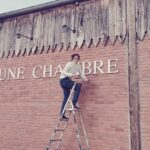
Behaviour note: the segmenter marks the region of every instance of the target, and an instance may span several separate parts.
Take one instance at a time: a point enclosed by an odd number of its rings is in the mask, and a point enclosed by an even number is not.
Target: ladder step
[[[72,108],[68,108],[68,109],[65,110],[67,111],[73,111],[73,109]]]
[[[68,122],[69,119],[65,119],[61,118],[59,120],[61,121]]]
[[[64,131],[66,129],[55,129],[55,133],[57,131]]]
[[[49,141],[53,142],[57,141],[61,141],[63,139],[52,139]]]
[[[69,108],[65,110],[68,111],[74,111],[72,110],[76,111],[80,111],[80,109],[75,109]]]

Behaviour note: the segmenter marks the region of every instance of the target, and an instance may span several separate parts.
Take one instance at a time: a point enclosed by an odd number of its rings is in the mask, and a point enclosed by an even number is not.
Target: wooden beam
[[[129,79],[129,99],[130,117],[130,130],[131,146],[131,150],[141,150],[140,130],[140,119],[139,114],[140,110],[139,103],[139,97],[138,78],[138,66],[136,41],[136,23],[135,4],[135,0],[127,0],[127,18],[128,36],[128,63],[129,73],[128,71]]]

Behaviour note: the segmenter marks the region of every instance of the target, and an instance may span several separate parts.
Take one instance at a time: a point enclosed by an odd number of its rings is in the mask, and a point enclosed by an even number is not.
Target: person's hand
[[[74,75],[73,75],[71,79],[77,83],[82,83],[83,80],[82,80],[80,76]]]
[[[80,79],[82,77],[75,75],[71,76],[75,79]]]

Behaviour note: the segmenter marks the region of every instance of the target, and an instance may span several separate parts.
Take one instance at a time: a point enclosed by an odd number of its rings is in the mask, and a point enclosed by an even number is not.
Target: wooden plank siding
[[[139,87],[138,82],[139,84],[138,75],[138,61],[137,57],[136,32],[136,14],[135,9],[136,5],[136,1],[131,0],[127,0],[127,16],[128,20],[127,24],[128,30],[128,66],[129,90],[129,103],[130,121],[130,134],[131,150],[141,150],[141,141],[140,118],[140,113],[139,96]]]
[[[68,49],[70,46],[73,50],[77,45],[80,49],[84,42],[88,48],[92,42],[96,46],[99,44],[106,44],[109,39],[113,45],[117,39],[121,42],[125,40],[127,33],[127,0],[92,0],[90,1],[81,3],[75,7],[75,4],[60,7],[33,13],[12,18],[8,18],[4,20],[0,20],[0,38],[1,42],[0,47],[0,58],[5,58],[14,54],[17,56],[20,55],[28,54],[37,52],[41,53],[44,49],[45,51],[52,50],[57,50]],[[150,0],[136,0],[136,31],[138,40],[143,40],[146,33],[150,36]],[[75,27],[76,32],[74,33],[70,31],[62,32],[62,26],[66,24],[72,29]],[[20,33],[29,37],[33,37],[33,41],[22,37],[18,40],[16,34]]]

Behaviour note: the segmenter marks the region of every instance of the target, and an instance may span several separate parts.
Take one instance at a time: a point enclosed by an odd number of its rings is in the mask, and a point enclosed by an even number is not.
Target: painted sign
[[[119,72],[119,70],[117,66],[118,60],[116,59],[109,59],[105,62],[101,60],[91,62],[87,61],[88,62],[81,62],[80,64],[84,75],[89,75],[94,74],[92,75],[105,74],[115,74]],[[59,73],[59,76],[63,68],[62,67],[60,64],[56,65],[48,64],[50,65],[39,65],[33,66],[31,73],[32,78],[38,79],[41,78],[49,78],[56,77]],[[0,81],[9,80],[17,80],[24,79],[26,78],[25,73],[27,69],[28,68],[24,67],[20,66],[22,67],[12,68],[8,68],[0,69]]]

